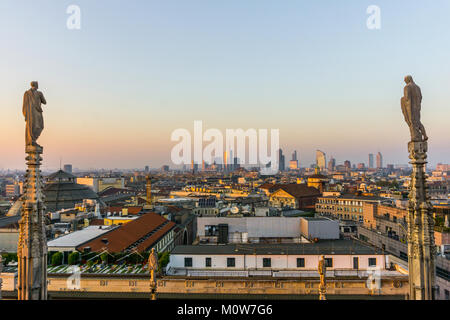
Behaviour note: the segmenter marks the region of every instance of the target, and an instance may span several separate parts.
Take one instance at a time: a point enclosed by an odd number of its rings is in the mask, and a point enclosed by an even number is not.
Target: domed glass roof
[[[46,211],[57,211],[62,209],[73,208],[77,203],[82,203],[84,199],[99,199],[98,195],[91,189],[87,186],[78,184],[75,181],[76,177],[66,172],[60,170],[46,177],[46,184],[44,188]]]

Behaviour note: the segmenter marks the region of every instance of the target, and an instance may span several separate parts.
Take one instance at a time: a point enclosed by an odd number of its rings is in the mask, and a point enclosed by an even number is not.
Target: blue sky
[[[214,128],[280,128],[281,145],[288,157],[297,149],[302,167],[314,162],[315,150],[319,149],[336,158],[338,163],[348,159],[354,162],[367,162],[367,154],[382,151],[386,163],[407,163],[408,131],[398,103],[402,93],[404,75],[412,74],[423,92],[423,122],[430,136],[429,159],[431,163],[448,162],[450,151],[448,120],[450,116],[449,63],[450,41],[450,2],[443,0],[428,1],[286,1],[251,0],[127,1],[17,1],[3,0],[0,4],[0,35],[2,46],[0,53],[0,100],[2,107],[0,122],[0,147],[8,152],[0,160],[0,168],[24,168],[23,140],[24,122],[20,113],[22,96],[31,80],[38,80],[48,102],[44,112],[45,129],[39,141],[45,148],[44,165],[49,168],[59,167],[60,158],[76,167],[157,167],[170,162],[170,151],[175,143],[170,141],[170,133],[177,128],[193,129],[193,120],[203,120],[204,126]],[[66,9],[73,3],[81,8],[81,30],[68,30]],[[381,30],[369,30],[366,26],[368,5],[378,5],[381,10]]]

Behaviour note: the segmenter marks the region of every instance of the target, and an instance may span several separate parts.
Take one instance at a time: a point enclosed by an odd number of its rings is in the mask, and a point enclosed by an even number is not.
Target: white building
[[[320,257],[324,255],[327,265],[327,273],[343,276],[348,275],[356,275],[360,272],[386,271],[386,256],[379,250],[352,240],[325,240],[317,243],[285,244],[242,244],[181,246],[177,246],[171,253],[170,261],[166,270],[169,275],[206,276],[299,276],[317,276],[317,270]]]
[[[335,220],[330,219],[321,217],[316,218],[314,217],[301,217],[300,220],[300,224],[301,232],[302,236],[310,240],[319,239],[326,239],[330,240],[335,239],[339,239],[340,235],[339,226],[339,222]]]

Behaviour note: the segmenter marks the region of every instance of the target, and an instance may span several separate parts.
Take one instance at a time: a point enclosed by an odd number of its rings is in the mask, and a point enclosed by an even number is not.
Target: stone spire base
[[[28,155],[26,158],[27,162],[27,169],[24,194],[22,199],[23,203],[21,217],[19,224],[18,261],[18,300],[47,300],[47,247],[44,218],[44,209],[43,183],[41,175],[40,166],[42,160],[41,155],[44,149],[40,146],[28,145],[25,150]]]
[[[433,211],[427,191],[425,167],[427,162],[427,141],[412,141],[408,143],[409,158],[412,165],[411,183],[410,187],[408,211],[408,246],[409,282],[410,288],[409,299],[414,300],[430,300],[434,299],[435,285],[435,253],[434,228]]]

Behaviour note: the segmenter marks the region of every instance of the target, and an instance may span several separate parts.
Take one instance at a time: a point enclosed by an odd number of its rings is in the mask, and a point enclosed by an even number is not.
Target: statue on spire
[[[42,114],[43,112],[41,104],[46,104],[46,101],[42,92],[37,90],[38,88],[38,81],[31,81],[31,88],[24,93],[23,102],[23,114],[25,118],[26,124],[26,130],[25,134],[26,146],[30,145],[40,147],[36,142],[40,135],[44,127],[43,116]]]
[[[401,104],[402,112],[404,116],[405,120],[409,127],[411,136],[411,141],[419,142],[428,140],[425,129],[423,125],[420,120],[421,103],[422,99],[421,90],[419,86],[417,86],[413,80],[412,76],[408,75],[404,78],[406,85],[404,88],[404,95],[401,99]]]

